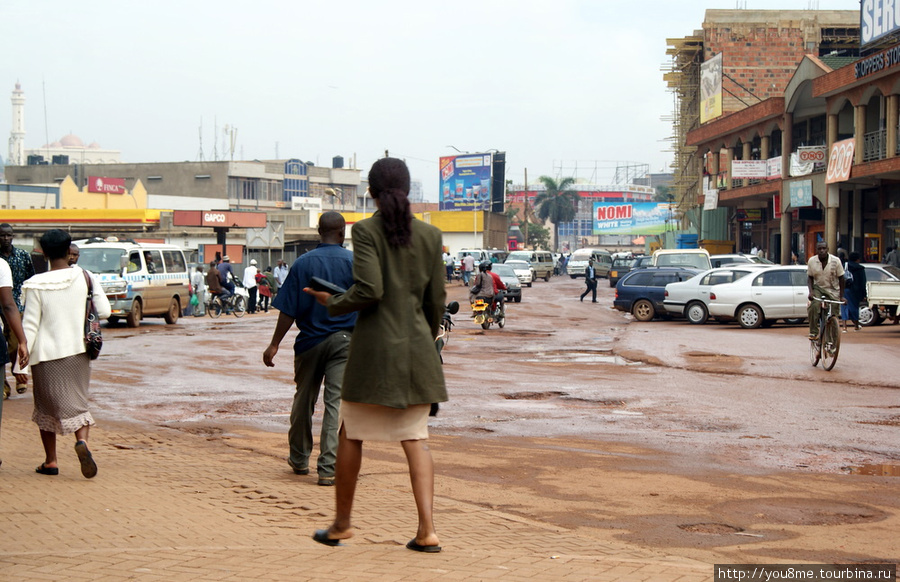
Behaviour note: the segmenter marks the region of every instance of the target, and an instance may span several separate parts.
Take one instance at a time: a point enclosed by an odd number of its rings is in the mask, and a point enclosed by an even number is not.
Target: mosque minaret
[[[24,111],[25,98],[20,83],[17,82],[11,96],[12,108],[12,124],[11,134],[9,140],[9,152],[6,164],[15,166],[24,165],[26,161],[25,154],[25,134]]]

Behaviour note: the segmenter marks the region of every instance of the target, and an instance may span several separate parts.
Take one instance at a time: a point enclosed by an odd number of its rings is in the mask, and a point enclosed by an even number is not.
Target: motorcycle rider
[[[493,303],[491,304],[492,312],[497,313],[503,312],[504,308],[504,293],[507,289],[507,287],[503,282],[499,275],[498,275],[492,271],[492,263],[486,261],[487,265],[487,271],[494,283],[494,290]]]
[[[490,271],[491,265],[490,261],[483,261],[478,266],[479,273],[474,278],[470,287],[469,299],[470,304],[474,304],[475,300],[479,298],[483,299],[486,303],[490,304],[497,292],[496,285]]]

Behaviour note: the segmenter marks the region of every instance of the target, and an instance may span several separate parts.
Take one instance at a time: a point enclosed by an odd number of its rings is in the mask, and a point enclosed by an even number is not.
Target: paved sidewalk
[[[91,432],[90,444],[100,472],[92,481],[81,477],[71,435],[59,440],[60,476],[42,476],[33,471],[43,458],[37,428],[30,420],[31,398],[6,400],[0,442],[0,533],[0,580],[21,581],[252,581],[257,580],[390,581],[394,580],[649,581],[701,582],[711,580],[712,565],[629,546],[615,541],[605,542],[509,514],[441,497],[439,482],[435,512],[444,552],[432,556],[409,551],[403,546],[415,532],[415,512],[404,463],[364,459],[355,512],[355,537],[339,548],[328,548],[310,540],[314,530],[328,525],[333,509],[333,488],[315,486],[315,476],[295,477],[281,458],[254,445],[253,436],[195,435],[155,427],[105,422]]]

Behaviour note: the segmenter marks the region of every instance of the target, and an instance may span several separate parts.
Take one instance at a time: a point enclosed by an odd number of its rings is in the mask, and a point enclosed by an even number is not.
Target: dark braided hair
[[[384,221],[385,233],[391,248],[406,247],[411,246],[411,227],[412,215],[408,198],[410,187],[410,174],[405,162],[396,158],[382,158],[374,163],[368,175],[370,193],[374,199],[378,200],[379,208]]]

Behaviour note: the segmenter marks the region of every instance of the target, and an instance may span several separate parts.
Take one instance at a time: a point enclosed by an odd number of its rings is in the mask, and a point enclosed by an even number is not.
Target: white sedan
[[[704,272],[686,281],[666,284],[664,306],[667,312],[679,316],[684,316],[691,324],[704,324],[708,318],[709,289],[714,285],[731,283],[751,273],[767,267],[747,263],[739,266],[735,266],[716,268]]]
[[[731,283],[717,285],[709,289],[708,311],[710,316],[722,321],[732,320],[736,319],[743,328],[769,327],[778,319],[794,319],[801,320],[807,317],[807,301],[808,291],[806,266],[772,266],[751,274]]]
[[[503,263],[511,267],[512,267],[521,284],[531,288],[532,282],[534,278],[534,270],[529,262],[520,260],[508,260]]]

